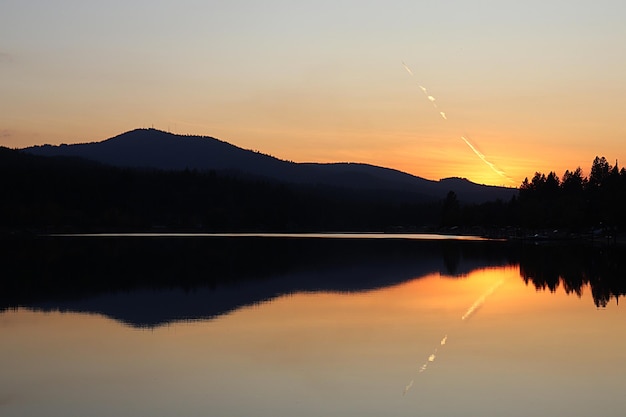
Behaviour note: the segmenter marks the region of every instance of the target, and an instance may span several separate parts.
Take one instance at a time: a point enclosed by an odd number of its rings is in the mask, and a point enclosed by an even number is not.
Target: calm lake
[[[626,312],[622,298],[626,291],[626,250],[616,247],[514,243],[434,237],[310,236],[138,236],[44,237],[2,242],[0,312],[0,406],[1,416],[447,416],[624,416],[626,412]]]

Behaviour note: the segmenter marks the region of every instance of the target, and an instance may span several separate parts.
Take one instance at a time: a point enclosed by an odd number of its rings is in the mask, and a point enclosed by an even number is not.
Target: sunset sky
[[[0,7],[0,145],[17,148],[33,145],[99,141],[138,127],[152,127],[177,133],[212,136],[236,145],[298,162],[362,162],[399,169],[431,180],[458,175],[479,183],[514,186],[537,171],[562,173],[580,166],[586,175],[596,154],[626,167],[626,2],[619,0],[434,1],[368,0],[267,1],[147,0],[2,0]]]

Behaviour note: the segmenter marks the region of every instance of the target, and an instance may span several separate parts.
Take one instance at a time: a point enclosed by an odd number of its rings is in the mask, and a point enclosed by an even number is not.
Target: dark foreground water
[[[626,258],[621,248],[516,244],[482,241],[350,238],[238,237],[134,237],[56,237],[3,241],[0,310],[0,410],[2,416],[390,416],[623,416],[626,412],[626,313],[621,298],[626,292]]]

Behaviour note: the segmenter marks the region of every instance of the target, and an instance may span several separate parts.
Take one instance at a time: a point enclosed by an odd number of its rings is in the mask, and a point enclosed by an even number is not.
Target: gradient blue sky
[[[8,147],[98,141],[138,127],[153,127],[178,133],[214,136],[245,148],[259,150],[287,160],[324,162],[341,161],[363,162],[397,168],[432,180],[456,175],[482,183],[516,186],[536,171],[562,173],[580,166],[587,173],[595,155],[626,161],[626,1],[388,1],[322,0],[314,2],[268,0],[260,1],[57,1],[1,0],[0,5],[0,144]],[[435,108],[418,85],[426,87],[439,107]],[[412,69],[413,77],[402,67],[403,61]],[[460,137],[464,136],[477,150],[472,150]]]

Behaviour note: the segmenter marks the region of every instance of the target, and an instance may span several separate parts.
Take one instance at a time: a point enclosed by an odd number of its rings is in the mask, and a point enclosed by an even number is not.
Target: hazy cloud
[[[13,60],[13,55],[9,53],[1,51],[0,52],[0,63],[5,63],[12,62]]]

